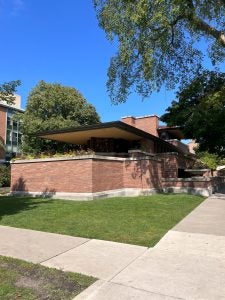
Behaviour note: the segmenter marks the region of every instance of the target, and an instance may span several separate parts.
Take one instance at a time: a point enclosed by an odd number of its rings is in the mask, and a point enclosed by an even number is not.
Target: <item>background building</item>
[[[14,119],[13,117],[17,112],[23,113],[24,111],[21,107],[21,98],[19,95],[15,95],[15,99],[14,104],[10,105],[9,105],[2,101],[0,103],[0,138],[2,142],[5,146],[5,151],[0,151],[0,161],[3,162],[8,160],[13,157],[18,153],[20,152],[20,148],[22,135],[20,131],[20,126],[19,122]]]

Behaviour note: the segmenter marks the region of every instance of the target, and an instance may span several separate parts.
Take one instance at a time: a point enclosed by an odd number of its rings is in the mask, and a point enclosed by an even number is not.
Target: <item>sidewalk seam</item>
[[[53,256],[38,263],[40,264],[44,263],[52,259],[68,252],[76,248],[78,248],[83,245],[91,241],[91,239],[87,239],[89,240],[85,241],[81,244],[79,244],[79,245],[68,249]]]
[[[145,254],[149,249],[153,249],[151,248],[147,248],[143,253],[137,256],[124,267],[112,277],[107,280],[108,282],[112,282],[110,281],[112,280],[124,270],[139,258]]]
[[[167,294],[163,294],[147,290],[140,288],[135,287],[131,285],[130,287],[130,285],[126,285],[116,282],[108,282],[116,285],[117,285],[126,287],[141,291],[142,291],[153,294],[162,296],[166,296],[174,299],[185,300],[187,299],[183,298],[172,296]]]

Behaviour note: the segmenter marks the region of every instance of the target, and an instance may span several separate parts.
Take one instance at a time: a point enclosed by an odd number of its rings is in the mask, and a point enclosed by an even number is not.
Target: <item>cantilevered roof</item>
[[[159,126],[158,128],[158,132],[160,133],[164,132],[168,132],[171,138],[176,139],[184,139],[184,135],[182,131],[181,132],[181,127],[175,126]]]
[[[130,140],[139,140],[143,138],[155,141],[164,145],[171,149],[173,151],[180,152],[180,150],[176,147],[157,137],[137,128],[120,121],[111,122],[103,123],[92,125],[82,126],[64,129],[50,131],[40,132],[36,135],[42,138],[62,142],[81,145],[86,144],[90,138],[110,138]]]
[[[77,144],[85,144],[91,137],[100,138],[113,138],[131,140],[139,140],[139,139],[150,135],[154,140],[156,137],[144,132],[144,131],[138,129],[125,123],[120,121],[115,121],[117,122],[112,122],[102,123],[94,125],[82,126],[65,129],[50,131],[42,132],[38,134],[39,137],[68,143]]]

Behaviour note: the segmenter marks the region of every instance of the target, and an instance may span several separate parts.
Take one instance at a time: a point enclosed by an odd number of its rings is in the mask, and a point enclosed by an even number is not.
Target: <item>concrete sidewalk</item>
[[[161,300],[170,299],[225,299],[225,195],[218,194],[208,198],[190,214],[164,236],[158,244],[153,248],[148,249],[144,247],[99,240],[92,240],[36,231],[0,226],[0,255],[10,256],[41,264],[47,266],[94,276],[100,279],[85,291],[76,297],[77,300],[86,299],[99,300],[138,299],[142,300],[149,299]]]

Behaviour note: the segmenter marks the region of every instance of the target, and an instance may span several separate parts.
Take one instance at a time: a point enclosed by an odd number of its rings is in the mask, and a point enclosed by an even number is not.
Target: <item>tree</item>
[[[198,150],[196,151],[197,163],[200,162],[200,164],[202,163],[206,167],[215,170],[218,166],[223,165],[225,164],[225,159],[221,159],[217,154],[205,152],[199,152]]]
[[[52,84],[40,81],[37,85],[31,92],[29,95],[26,109],[24,114],[20,115],[22,132],[24,136],[23,137],[22,149],[24,153],[34,153],[48,151],[63,151],[75,146],[40,139],[35,136],[36,132],[74,127],[81,125],[87,125],[99,123],[100,119],[94,107],[86,101],[82,95],[75,89],[70,87],[66,87],[59,84]]]
[[[15,81],[6,82],[2,84],[0,84],[0,101],[3,101],[10,105],[14,103],[15,98],[13,94],[16,92],[16,89],[21,83],[20,79]]]
[[[177,92],[177,97],[178,101],[173,101],[171,106],[166,110],[167,112],[160,118],[170,126],[182,126],[186,138],[195,139],[199,144],[199,151],[207,151],[218,155],[221,157],[225,157],[225,81],[225,73],[221,73],[205,71],[201,75],[197,76],[194,80],[183,89]]]
[[[193,78],[201,67],[202,60],[205,53],[200,50],[198,42],[204,38],[208,45],[208,52],[211,59],[214,64],[223,60],[225,53],[225,0],[167,0],[93,0],[97,13],[100,26],[106,31],[108,39],[112,40],[115,38],[119,45],[118,53],[112,58],[108,72],[108,77],[107,86],[112,102],[116,103],[125,102],[128,95],[132,87],[143,97],[147,97],[153,91],[158,91],[164,85],[168,88],[174,88],[178,83],[185,84],[187,78]]]

